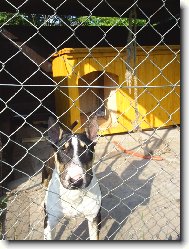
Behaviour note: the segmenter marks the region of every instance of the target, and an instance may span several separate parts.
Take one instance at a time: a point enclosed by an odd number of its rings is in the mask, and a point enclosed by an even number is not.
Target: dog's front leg
[[[44,221],[44,240],[54,240],[55,236],[55,227],[56,223],[57,223],[55,219],[53,219],[54,217],[48,215],[46,211],[46,205],[44,205],[45,218]]]
[[[56,231],[54,226],[48,221],[47,220],[47,224],[44,224],[44,240],[54,240]]]
[[[90,240],[99,240],[99,234],[101,226],[101,216],[100,209],[96,217],[94,218],[88,218],[88,222],[89,232]]]

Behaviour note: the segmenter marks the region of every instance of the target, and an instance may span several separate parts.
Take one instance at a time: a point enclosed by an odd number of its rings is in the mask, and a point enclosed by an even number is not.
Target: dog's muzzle
[[[77,164],[74,163],[70,165],[67,170],[67,178],[68,184],[71,189],[82,188],[84,183],[85,175],[83,170],[81,166]]]

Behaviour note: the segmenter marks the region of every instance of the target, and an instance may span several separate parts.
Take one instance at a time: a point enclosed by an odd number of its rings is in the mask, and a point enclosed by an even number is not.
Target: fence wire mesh
[[[48,0],[36,1],[12,1],[4,0],[0,12],[1,69],[0,74],[0,155],[1,195],[0,204],[1,220],[0,233],[1,239],[12,240],[43,240],[45,214],[43,209],[45,194],[48,188],[42,182],[42,171],[49,160],[52,146],[48,137],[47,119],[52,116],[61,123],[64,128],[70,130],[73,123],[77,121],[73,134],[82,133],[90,117],[96,114],[99,127],[97,143],[95,147],[95,158],[93,166],[102,192],[100,240],[176,240],[180,238],[180,60],[180,49],[178,41],[180,26],[179,10],[177,5],[172,7],[176,1],[160,0],[151,7],[150,1],[132,1],[124,2],[103,0],[90,1],[53,1]],[[63,216],[56,227],[56,240],[89,240],[89,235],[86,220],[79,218],[68,219]],[[62,9],[68,9],[67,14],[61,14]]]

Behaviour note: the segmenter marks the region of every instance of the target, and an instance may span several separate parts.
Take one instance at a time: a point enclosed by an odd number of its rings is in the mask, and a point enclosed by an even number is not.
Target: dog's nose
[[[83,180],[80,176],[78,179],[72,178],[69,179],[71,186],[71,187],[75,188],[79,188],[82,187],[83,184]]]

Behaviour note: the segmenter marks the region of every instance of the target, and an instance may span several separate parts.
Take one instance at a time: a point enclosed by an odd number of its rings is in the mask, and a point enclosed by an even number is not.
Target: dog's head
[[[84,133],[78,134],[73,134],[71,131],[63,130],[61,126],[51,117],[49,118],[48,123],[48,135],[53,144],[53,148],[56,150],[55,157],[55,166],[59,174],[60,180],[63,186],[69,189],[86,188],[90,183],[93,177],[92,167],[94,156],[94,147],[96,143],[97,133],[98,129],[97,118],[98,117],[94,116],[88,122],[87,127]]]

